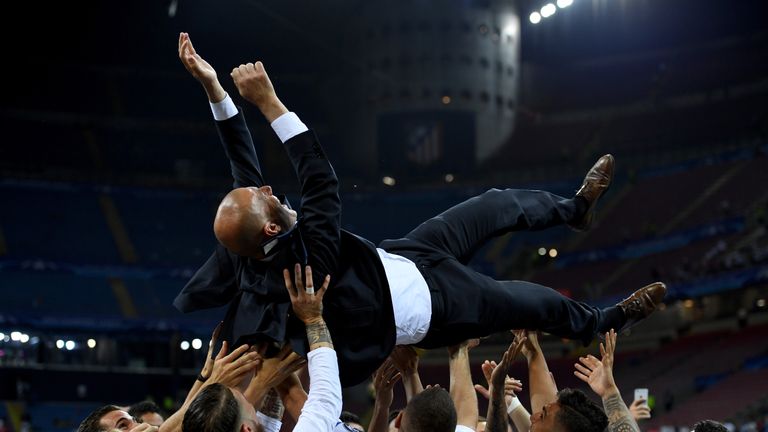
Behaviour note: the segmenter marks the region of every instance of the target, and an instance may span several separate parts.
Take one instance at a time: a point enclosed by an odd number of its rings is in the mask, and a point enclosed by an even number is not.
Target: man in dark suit
[[[332,282],[325,299],[324,317],[334,336],[343,386],[353,385],[367,379],[397,344],[413,344],[427,348],[443,346],[513,328],[535,329],[588,343],[598,332],[630,326],[651,313],[664,297],[665,288],[660,282],[643,288],[616,306],[601,309],[567,298],[551,289],[528,282],[494,280],[466,266],[474,251],[489,238],[509,231],[541,229],[564,223],[578,229],[587,229],[593,217],[595,203],[611,182],[614,158],[607,154],[595,164],[575,198],[567,199],[543,191],[491,190],[456,206],[425,222],[401,239],[383,241],[380,247],[340,228],[341,203],[338,193],[338,180],[315,135],[278,98],[261,62],[249,63],[234,69],[231,75],[241,96],[258,107],[285,146],[301,187],[300,216],[264,182],[251,137],[242,114],[220,85],[215,70],[196,53],[187,34],[180,34],[179,55],[184,66],[205,88],[225,151],[231,163],[235,189],[224,198],[217,212],[213,228],[220,245],[173,302],[183,312],[229,304],[222,334],[231,343],[290,342],[295,351],[305,356],[308,345],[302,323],[291,314],[289,299],[283,287],[282,270],[296,264],[311,265],[317,286],[329,274]]]

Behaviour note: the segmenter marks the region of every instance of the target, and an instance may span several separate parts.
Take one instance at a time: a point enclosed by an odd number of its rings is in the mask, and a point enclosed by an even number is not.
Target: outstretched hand
[[[504,388],[509,368],[513,362],[515,357],[520,353],[524,345],[527,341],[527,338],[523,337],[522,339],[514,341],[504,353],[500,363],[493,369],[489,383],[490,390]]]
[[[485,360],[481,365],[481,369],[489,387],[487,388],[479,384],[474,385],[475,390],[480,394],[487,399],[490,399],[490,385],[492,373],[497,366],[496,362]],[[509,405],[511,398],[516,397],[516,393],[522,391],[523,387],[521,381],[507,375],[505,378],[504,388],[505,399]]]
[[[244,394],[247,400],[256,406],[260,406],[261,401],[270,389],[279,385],[288,378],[296,371],[306,364],[306,360],[302,357],[293,351],[290,345],[286,344],[276,356],[264,360],[260,370],[251,380]]]
[[[305,272],[306,282],[302,280],[301,267],[297,262],[294,269],[295,279],[295,287],[287,268],[283,272],[285,285],[288,290],[294,313],[298,318],[306,324],[314,322],[322,321],[323,304],[322,303],[323,297],[330,283],[330,275],[326,276],[319,290],[315,292],[311,266],[305,266]]]
[[[225,340],[214,362],[210,378],[206,380],[206,384],[215,383],[220,383],[228,387],[237,387],[240,382],[245,378],[247,374],[253,371],[261,365],[262,357],[258,352],[253,351],[247,352],[251,348],[247,345],[242,345],[228,354],[228,345]]]
[[[202,84],[206,91],[211,102],[219,102],[226,97],[226,93],[218,81],[217,74],[214,68],[196,52],[188,33],[179,33],[178,52],[179,58],[186,69],[196,80]]]
[[[597,395],[603,398],[613,393],[618,393],[618,389],[615,383],[612,370],[614,361],[614,355],[616,343],[616,332],[612,329],[605,336],[605,345],[600,343],[601,360],[599,360],[591,355],[579,358],[580,363],[575,364],[576,371],[573,372],[577,377],[588,384]]]

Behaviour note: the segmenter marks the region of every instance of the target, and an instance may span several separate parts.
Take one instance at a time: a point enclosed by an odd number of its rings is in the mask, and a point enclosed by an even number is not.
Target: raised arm
[[[315,293],[312,275],[312,270],[308,265],[305,270],[306,283],[302,280],[301,267],[297,264],[295,270],[295,286],[288,270],[284,270],[284,280],[289,293],[294,313],[305,325],[309,346],[308,361],[311,391],[294,428],[294,432],[331,430],[339,421],[342,405],[341,389],[337,359],[329,331],[322,317],[322,300],[331,279],[327,275],[321,288]]]
[[[508,416],[518,431],[528,431],[531,425],[530,414],[517,397],[516,392],[522,391],[522,382],[506,375],[504,385],[504,393]],[[481,367],[481,369],[489,386],[488,389],[479,384],[475,385],[475,390],[489,400],[490,400],[490,386],[492,374],[497,365],[495,361],[491,361],[485,360]]]
[[[388,357],[375,373],[373,377],[373,385],[375,393],[375,401],[372,416],[368,428],[368,432],[389,432],[388,418],[389,410],[393,400],[393,386],[402,375],[395,366],[391,357]]]
[[[472,430],[476,429],[478,416],[478,403],[476,394],[473,386],[469,362],[469,354],[470,344],[477,345],[478,340],[474,339],[448,348],[449,358],[450,386],[450,394],[455,406],[457,414],[457,425],[464,426]]]
[[[242,115],[219,82],[215,69],[197,53],[188,34],[180,32],[179,39],[179,58],[186,69],[203,87],[208,97],[217,127],[226,155],[230,161],[231,169],[235,187],[262,186],[264,183],[259,162],[250,132]]]
[[[241,65],[232,71],[233,80],[241,95],[260,109],[284,144],[301,186],[301,233],[307,246],[307,258],[318,276],[317,282],[321,283],[323,275],[335,273],[340,249],[341,230],[340,226],[341,204],[338,191],[339,185],[337,177],[316,137],[299,119],[294,113],[289,112],[278,98],[262,63],[258,62]]]
[[[538,336],[535,332],[519,331],[515,331],[515,336],[517,340],[522,340],[524,337],[527,341],[521,349],[526,358],[528,363],[529,375],[529,389],[532,413],[537,413],[541,411],[545,405],[557,401],[557,389],[552,378],[547,365],[546,360],[538,342]]]
[[[613,377],[613,367],[616,342],[616,332],[612,330],[605,335],[605,345],[600,343],[601,361],[590,355],[579,359],[581,363],[576,363],[574,374],[580,379],[588,384],[597,395],[601,397],[604,409],[609,421],[607,432],[640,432],[639,427],[623,400]]]
[[[486,431],[491,432],[505,432],[508,430],[507,407],[505,396],[505,381],[509,368],[514,360],[523,348],[526,341],[525,336],[521,339],[516,339],[504,353],[500,363],[493,371],[489,382],[490,398],[486,423]]]

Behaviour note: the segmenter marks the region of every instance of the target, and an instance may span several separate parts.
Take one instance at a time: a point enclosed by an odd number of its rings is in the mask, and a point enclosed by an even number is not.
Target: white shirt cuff
[[[475,430],[466,426],[462,425],[457,425],[455,429],[456,432],[474,432]]]
[[[215,120],[218,121],[223,121],[233,117],[238,114],[238,110],[234,103],[228,94],[222,101],[214,103],[209,102],[211,107],[212,112]]]
[[[270,417],[260,412],[257,412],[257,417],[261,423],[265,432],[279,432],[281,428],[282,424],[280,420]]]
[[[302,122],[294,112],[288,112],[275,119],[271,124],[271,126],[283,144],[284,143],[297,135],[307,131],[308,127]]]

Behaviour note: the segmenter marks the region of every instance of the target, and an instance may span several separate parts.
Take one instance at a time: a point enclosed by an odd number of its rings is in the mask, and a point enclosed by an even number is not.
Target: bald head
[[[240,188],[235,189],[226,195],[219,206],[214,223],[214,232],[219,242],[229,250],[239,255],[260,258],[263,252],[260,245],[269,238],[277,235],[281,232],[290,228],[296,220],[296,213],[282,205],[278,199],[272,195],[271,187],[265,186],[258,188],[254,187]]]

